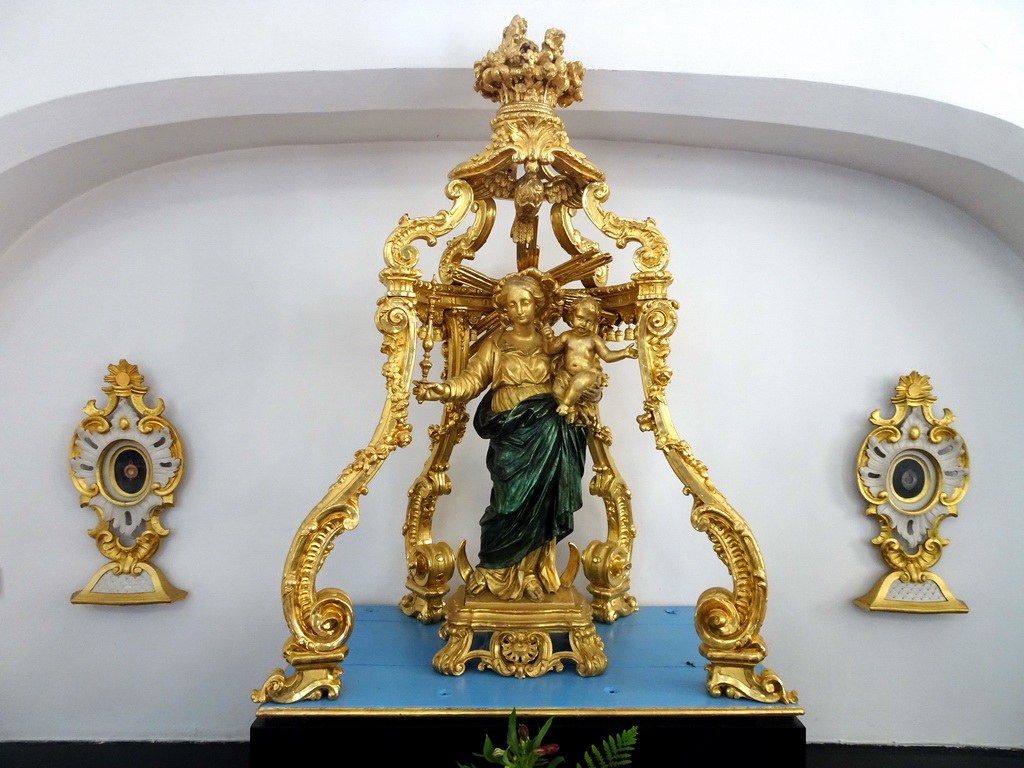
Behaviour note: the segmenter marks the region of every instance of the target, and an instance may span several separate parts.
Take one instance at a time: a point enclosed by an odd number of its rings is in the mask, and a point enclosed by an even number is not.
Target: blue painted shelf
[[[444,676],[432,670],[431,659],[444,643],[437,635],[438,625],[423,625],[390,606],[359,606],[343,669],[341,695],[335,700],[260,705],[256,717],[331,715],[457,715],[506,713],[513,707],[525,715],[556,715],[615,714],[683,716],[702,715],[802,715],[802,707],[713,697],[705,691],[705,659],[699,654],[692,607],[647,607],[611,625],[596,625],[610,662],[605,674],[587,679],[577,675],[571,663],[560,673],[552,672],[535,679],[506,678],[489,671],[478,671],[473,661],[462,676]]]

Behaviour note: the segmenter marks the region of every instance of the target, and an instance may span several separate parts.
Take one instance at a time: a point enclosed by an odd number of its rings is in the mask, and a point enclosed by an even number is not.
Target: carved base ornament
[[[159,511],[173,505],[173,491],[180,481],[184,459],[181,443],[173,426],[161,416],[165,406],[161,400],[152,408],[143,401],[148,390],[137,368],[124,360],[109,366],[103,390],[109,402],[101,409],[91,400],[85,407],[86,418],[77,427],[69,452],[71,480],[79,494],[81,507],[91,507],[97,515],[97,526],[89,532],[101,553],[111,561],[100,568],[85,587],[72,595],[71,602],[77,604],[125,605],[167,603],[183,599],[188,593],[173,586],[156,566],[149,561],[169,531],[160,524]]]
[[[854,600],[856,605],[867,610],[912,613],[967,613],[968,607],[953,595],[941,578],[929,570],[937,563],[948,540],[940,536],[939,527],[944,518],[958,515],[957,506],[966,492],[969,479],[969,457],[963,440],[950,425],[956,417],[946,408],[941,419],[934,416],[931,407],[937,398],[931,394],[929,378],[915,371],[900,378],[892,402],[896,409],[892,417],[883,419],[877,409],[869,419],[876,427],[867,435],[858,455],[857,470],[858,487],[869,505],[865,513],[878,521],[881,534],[870,542],[878,547],[882,558],[891,571],[881,577],[866,594]]]
[[[445,192],[452,205],[434,215],[402,219],[386,241],[376,324],[383,336],[385,404],[375,433],[299,527],[286,560],[282,585],[284,614],[291,633],[284,652],[296,674],[275,671],[253,695],[255,701],[289,702],[339,693],[337,664],[352,627],[351,605],[341,590],[317,589],[314,581],[336,536],[358,523],[358,499],[391,452],[410,443],[409,398],[441,403],[440,421],[429,429],[430,446],[422,471],[411,484],[404,527],[408,590],[399,607],[421,623],[441,622],[440,635],[448,642],[433,660],[436,670],[459,675],[471,661],[502,675],[533,677],[573,664],[578,675],[599,675],[608,663],[593,621],[614,622],[638,609],[629,587],[635,527],[630,492],[611,455],[612,435],[599,416],[601,394],[614,370],[637,358],[644,392],[640,429],[650,433],[693,502],[693,527],[706,533],[733,580],[732,589],[715,588],[702,594],[695,616],[711,694],[789,703],[797,700],[771,671],[755,669],[767,652],[759,633],[765,614],[767,583],[760,551],[743,518],[731,508],[673,425],[666,398],[670,339],[676,327],[677,304],[667,297],[669,247],[653,221],[621,217],[603,209],[610,193],[601,170],[571,146],[556,109],[582,99],[583,65],[563,58],[563,32],[549,29],[540,45],[526,39],[526,22],[515,16],[498,47],[475,65],[477,92],[500,104],[487,147],[451,171]],[[450,493],[449,463],[471,420],[467,404],[479,396],[471,426],[490,443],[486,463],[494,486],[481,523],[479,564],[474,568],[446,542],[433,540],[432,522],[442,497]],[[572,552],[570,565],[561,575],[554,561],[555,542],[571,533],[573,512],[579,508],[588,455],[593,472],[587,488],[605,504],[607,537]],[[517,254],[513,271],[491,276],[468,266],[494,228],[498,199],[513,203],[509,234]],[[636,242],[630,281],[608,286],[610,254],[576,230],[573,219],[580,212],[620,249]],[[415,240],[433,245],[464,223],[465,231],[447,241],[432,280],[423,281]],[[545,208],[563,259],[542,268],[537,234]],[[590,603],[571,586],[577,563],[583,566]],[[429,381],[435,344],[444,360],[439,377]],[[418,380],[414,381],[418,341],[423,350]],[[450,594],[456,569],[464,584]],[[562,319],[569,329],[551,328]]]
[[[543,603],[502,600],[491,595],[467,596],[465,587],[459,587],[448,604],[445,620],[439,631],[446,644],[434,657],[433,666],[439,672],[450,675],[461,675],[470,660],[479,660],[479,670],[490,669],[504,676],[537,677],[549,671],[562,671],[565,661],[574,662],[577,673],[583,676],[595,676],[604,671],[608,663],[600,637],[596,633],[589,604],[571,585],[561,588]]]

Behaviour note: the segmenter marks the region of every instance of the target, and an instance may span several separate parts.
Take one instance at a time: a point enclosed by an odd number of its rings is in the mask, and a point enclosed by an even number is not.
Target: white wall
[[[252,712],[248,694],[281,659],[280,569],[296,525],[371,433],[381,401],[379,338],[372,325],[382,242],[402,212],[421,215],[444,207],[444,176],[487,140],[483,118],[478,142],[386,143],[256,149],[186,159],[119,178],[56,209],[0,256],[0,401],[7,409],[0,453],[6,534],[0,540],[1,739],[245,739]],[[769,569],[768,662],[802,696],[809,740],[1023,746],[1021,575],[1014,565],[1015,455],[1024,435],[1012,409],[1024,368],[1024,263],[974,218],[912,186],[830,165],[771,156],[627,142],[575,141],[610,177],[612,211],[656,218],[672,245],[681,321],[672,357],[674,412],[681,432],[758,536]],[[516,11],[528,18],[535,39],[550,25],[566,28],[568,53],[593,69],[704,73],[820,81],[931,98],[1024,125],[1019,4],[900,3],[666,4],[625,25],[613,4],[448,4],[393,3],[387,15],[376,4],[260,3],[243,16],[217,3],[128,3],[113,12],[53,0],[5,6],[0,16],[0,128],[17,126],[0,159],[30,177],[25,158],[72,140],[81,127],[47,125],[30,107],[126,84],[238,73],[468,66],[499,39],[500,29]],[[178,604],[127,610],[71,606],[66,600],[103,561],[84,532],[93,523],[66,479],[66,448],[85,401],[99,397],[105,366],[123,357],[138,365],[186,441],[187,476],[165,521],[173,531],[155,560],[190,597]],[[898,377],[914,368],[931,376],[942,406],[953,409],[970,450],[974,475],[959,518],[943,526],[952,543],[937,570],[972,610],[966,617],[868,615],[849,604],[882,573],[851,469],[871,411],[886,404]],[[620,467],[633,487],[638,527],[634,590],[644,604],[692,603],[703,587],[727,582],[705,539],[688,528],[688,504],[633,418],[640,408],[637,377],[626,362],[615,364],[607,411]],[[436,405],[416,410],[417,442],[390,459],[363,502],[360,527],[340,539],[319,583],[344,587],[357,602],[397,601],[405,578],[399,522]],[[469,435],[436,529],[449,539],[472,534],[486,492],[479,441]],[[146,103],[133,115],[94,115],[115,125],[160,125],[161,105]],[[600,530],[594,505],[579,515],[577,541],[584,544]],[[427,273],[438,254],[423,249]],[[490,251],[495,272],[506,251]]]
[[[9,534],[0,543],[4,708],[2,737],[22,739],[245,738],[252,709],[246,695],[274,665],[286,631],[279,609],[279,570],[295,527],[374,427],[381,399],[379,339],[372,325],[381,243],[401,212],[422,215],[443,207],[443,174],[479,145],[448,143],[253,150],[198,158],[138,173],[84,195],[43,222],[0,262],[0,401],[8,406],[0,449]],[[915,189],[831,166],[746,154],[597,142],[579,146],[607,169],[615,212],[654,216],[673,245],[681,323],[671,361],[676,372],[671,392],[679,428],[758,536],[770,571],[769,662],[800,693],[810,740],[1021,746],[1021,577],[1013,562],[1015,482],[1010,461],[1024,434],[1005,409],[1023,374],[1024,272],[1019,259],[968,217]],[[166,521],[173,531],[156,560],[190,596],[176,605],[125,610],[71,606],[66,600],[102,562],[84,531],[93,523],[66,479],[66,447],[84,401],[98,396],[105,365],[122,357],[138,364],[185,440],[188,472]],[[960,519],[945,523],[952,544],[937,570],[972,609],[965,617],[872,616],[850,605],[882,572],[851,468],[871,410],[885,406],[898,376],[915,368],[932,376],[941,405],[953,408],[971,451],[974,474]],[[643,604],[692,603],[703,587],[728,582],[704,538],[688,528],[688,503],[632,419],[641,408],[636,375],[628,363],[612,365],[616,457],[634,490],[638,529],[634,590]],[[404,580],[400,524],[406,489],[424,456],[424,429],[437,407],[417,411],[417,443],[394,456],[371,487],[359,528],[340,539],[319,583],[345,588],[357,602],[395,602]],[[457,455],[456,493],[443,504],[441,533],[471,538],[487,492],[478,440],[468,439]],[[590,504],[574,539],[586,544],[602,516]],[[424,269],[436,263],[437,252],[423,249]],[[972,695],[970,717],[957,704]]]
[[[499,42],[501,30],[515,13],[530,21],[532,39],[540,39],[549,26],[567,30],[569,55],[593,69],[747,75],[833,83],[914,95],[984,112],[1019,124],[1024,121],[1024,13],[1014,0],[899,0],[862,0],[856,3],[797,0],[767,4],[753,0],[650,1],[633,10],[614,0],[569,0],[555,4],[541,0],[484,3],[389,0],[383,3],[328,0],[265,0],[247,5],[243,13],[231,0],[149,0],[98,5],[67,0],[35,0],[31,3],[7,4],[0,18],[0,57],[11,65],[0,69],[0,115],[70,95],[136,83],[218,74],[408,68],[466,67]]]

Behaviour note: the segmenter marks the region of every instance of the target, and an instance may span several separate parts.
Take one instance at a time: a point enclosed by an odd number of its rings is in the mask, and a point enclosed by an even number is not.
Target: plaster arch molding
[[[78,93],[0,116],[0,255],[42,218],[78,195],[121,176],[165,162],[222,151],[273,146],[377,141],[486,140],[491,107],[470,90],[464,69],[381,69],[349,71],[274,73],[177,78]],[[589,70],[585,88],[586,100],[563,116],[570,133],[578,139],[607,139],[769,153],[820,161],[884,176],[919,188],[961,208],[990,229],[1024,259],[1024,219],[1015,214],[1024,208],[1024,127],[951,104],[891,92],[798,80],[627,70]]]

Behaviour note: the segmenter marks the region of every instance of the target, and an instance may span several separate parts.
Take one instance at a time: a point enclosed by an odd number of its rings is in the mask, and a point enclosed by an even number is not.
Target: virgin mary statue
[[[541,601],[559,589],[559,576],[555,562],[555,544],[573,531],[573,515],[582,505],[581,487],[587,443],[587,427],[572,425],[556,412],[558,404],[552,393],[554,366],[552,357],[545,352],[541,329],[557,315],[562,299],[553,279],[533,268],[505,276],[495,287],[494,303],[505,321],[504,328],[488,336],[462,372],[442,383],[422,385],[420,393],[426,400],[469,401],[487,389],[473,420],[477,434],[490,441],[485,461],[492,480],[491,500],[481,519],[479,563],[466,584],[470,594],[489,592],[500,599]]]

